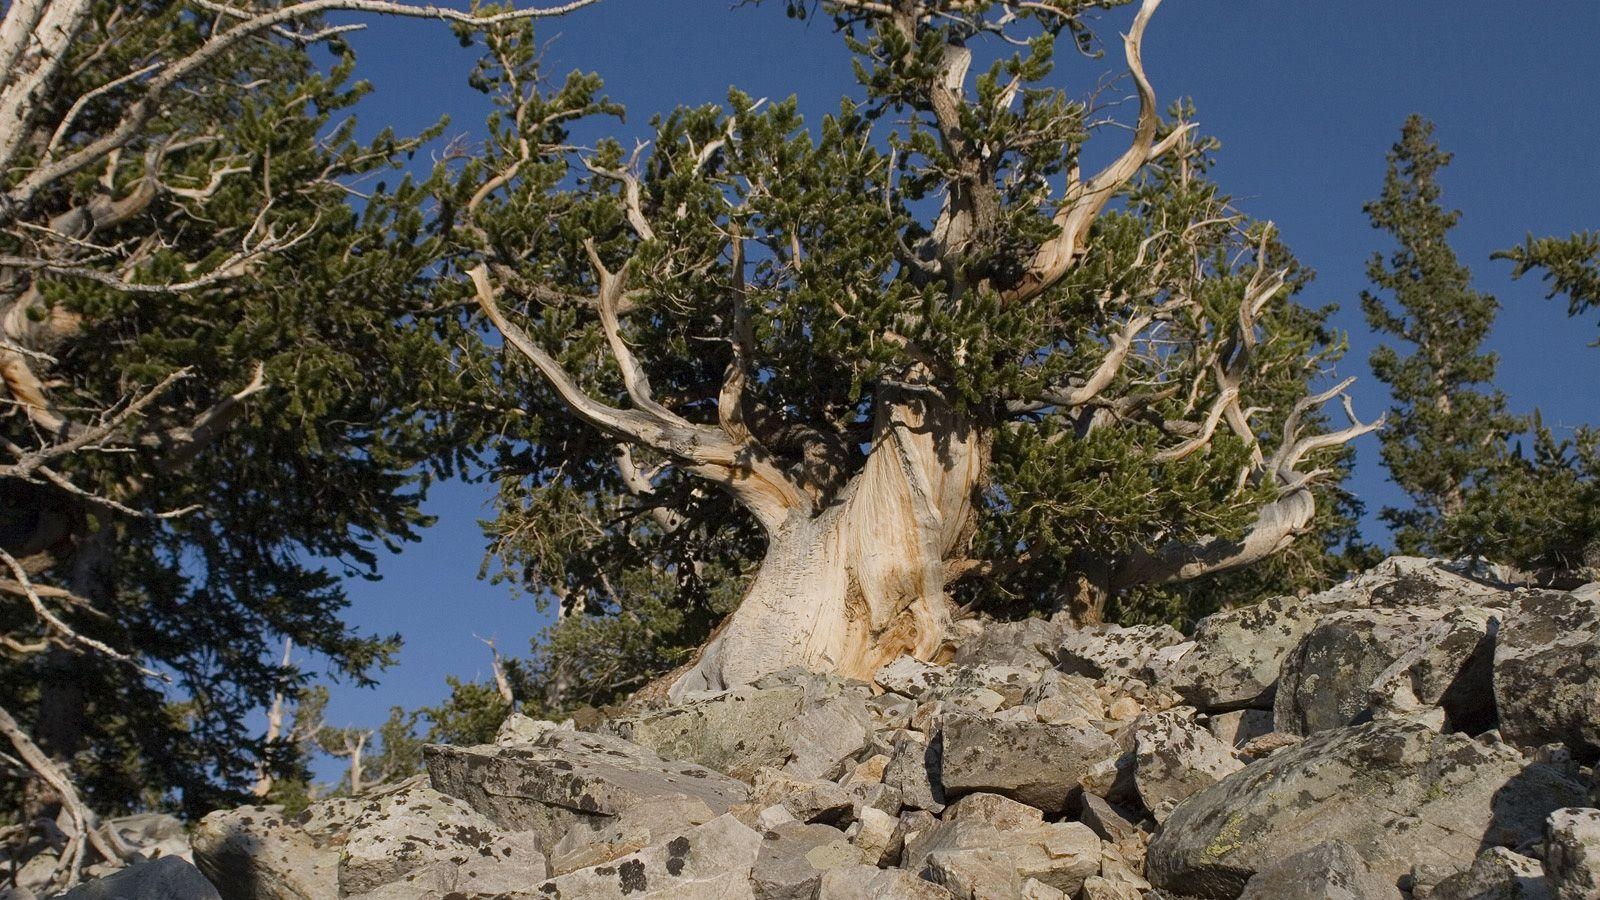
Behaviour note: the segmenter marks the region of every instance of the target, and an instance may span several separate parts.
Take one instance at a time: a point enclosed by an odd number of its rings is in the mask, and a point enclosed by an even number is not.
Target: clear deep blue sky
[[[1385,246],[1360,211],[1381,185],[1385,155],[1407,114],[1420,112],[1437,122],[1439,140],[1456,158],[1444,177],[1445,202],[1465,213],[1453,243],[1482,289],[1498,295],[1504,307],[1490,345],[1502,356],[1500,382],[1518,412],[1540,407],[1553,427],[1600,422],[1600,350],[1585,346],[1600,333],[1596,317],[1570,322],[1534,281],[1510,282],[1507,264],[1489,261],[1491,251],[1516,243],[1529,231],[1553,234],[1600,227],[1600,1],[1572,0],[1490,3],[1483,0],[1168,0],[1153,20],[1145,45],[1147,67],[1162,101],[1193,97],[1202,128],[1223,140],[1217,177],[1250,214],[1275,221],[1298,256],[1320,274],[1302,301],[1342,305],[1337,322],[1352,338],[1343,371],[1362,377],[1355,391],[1358,411],[1370,418],[1388,405],[1364,364],[1372,345],[1356,305],[1367,257]],[[541,25],[547,72],[556,77],[575,68],[598,71],[630,115],[612,131],[627,140],[642,135],[651,115],[677,105],[722,102],[730,85],[776,100],[794,93],[813,122],[853,88],[846,50],[825,22],[798,23],[785,19],[779,0],[759,8],[730,9],[730,0],[604,0],[599,5]],[[373,691],[335,685],[329,723],[376,725],[392,704],[413,707],[443,698],[445,675],[487,678],[489,657],[474,635],[497,638],[502,649],[521,654],[544,623],[531,602],[476,578],[486,545],[477,522],[492,515],[488,485],[440,485],[427,506],[440,520],[421,542],[382,562],[380,582],[353,582],[351,618],[361,629],[405,636],[400,662]],[[442,24],[380,20],[352,38],[362,75],[377,89],[356,111],[363,130],[416,131],[448,112],[452,134],[475,134],[486,107],[465,81],[476,52],[460,48]],[[1373,511],[1398,499],[1378,464],[1375,439],[1363,440],[1353,487]],[[1131,8],[1105,18],[1112,51],[1104,66],[1120,65],[1114,30],[1125,30]],[[1124,136],[1106,131],[1101,146],[1113,152]],[[1093,80],[1065,84],[1071,93],[1087,90]]]

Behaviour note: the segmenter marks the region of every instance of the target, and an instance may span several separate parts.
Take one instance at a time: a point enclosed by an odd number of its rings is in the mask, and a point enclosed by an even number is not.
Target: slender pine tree
[[[1367,269],[1375,290],[1362,293],[1361,305],[1371,328],[1398,343],[1381,346],[1369,357],[1375,377],[1389,386],[1394,403],[1382,441],[1382,457],[1393,481],[1410,496],[1411,506],[1383,508],[1380,517],[1394,529],[1396,545],[1403,552],[1447,553],[1463,549],[1444,536],[1451,520],[1461,514],[1468,492],[1486,481],[1505,460],[1507,438],[1522,427],[1518,419],[1507,412],[1504,394],[1491,386],[1499,359],[1483,346],[1498,310],[1496,298],[1472,289],[1470,269],[1460,263],[1448,240],[1461,215],[1441,206],[1439,176],[1452,157],[1435,142],[1433,124],[1415,114],[1407,120],[1390,154],[1382,195],[1364,207],[1374,227],[1391,235],[1397,245],[1389,255],[1375,254]]]

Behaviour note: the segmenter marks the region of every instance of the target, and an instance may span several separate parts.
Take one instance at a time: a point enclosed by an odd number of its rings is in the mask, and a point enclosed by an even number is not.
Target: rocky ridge
[[[1499,586],[1437,561],[1396,558],[1328,592],[1223,611],[1203,621],[1190,639],[1167,627],[1071,627],[1041,620],[989,624],[942,667],[902,657],[867,684],[798,671],[593,723],[588,730],[513,716],[493,746],[428,748],[426,775],[358,797],[322,801],[292,820],[269,806],[212,813],[191,833],[193,868],[172,853],[79,888],[65,897],[508,899],[770,898],[776,900],[955,897],[1102,900],[1600,898],[1600,822],[1594,769],[1600,746],[1600,583],[1569,592]],[[168,887],[140,894],[140,878]]]

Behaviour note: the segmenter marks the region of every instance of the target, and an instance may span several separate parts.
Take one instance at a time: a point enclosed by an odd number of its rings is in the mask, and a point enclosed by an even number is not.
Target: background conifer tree
[[[1470,270],[1459,262],[1448,240],[1461,214],[1442,207],[1439,176],[1451,157],[1436,144],[1433,125],[1417,115],[1403,125],[1400,141],[1391,149],[1382,195],[1364,207],[1374,227],[1391,235],[1396,246],[1388,255],[1374,254],[1367,273],[1377,291],[1362,293],[1361,305],[1372,330],[1398,343],[1381,345],[1369,358],[1374,375],[1389,387],[1394,404],[1381,438],[1382,458],[1392,480],[1410,496],[1410,507],[1385,507],[1380,515],[1393,529],[1397,548],[1404,553],[1448,553],[1474,550],[1447,536],[1452,520],[1460,514],[1473,487],[1487,484],[1506,459],[1508,438],[1523,426],[1507,411],[1503,394],[1492,385],[1498,358],[1483,347],[1498,309],[1497,300],[1472,288]]]

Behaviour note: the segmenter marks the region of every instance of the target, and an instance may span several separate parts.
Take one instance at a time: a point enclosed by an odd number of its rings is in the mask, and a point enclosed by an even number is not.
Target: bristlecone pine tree
[[[1433,125],[1416,115],[1405,122],[1400,141],[1391,149],[1382,195],[1365,207],[1374,228],[1390,233],[1397,246],[1390,255],[1375,254],[1367,269],[1373,285],[1393,299],[1365,291],[1360,299],[1369,325],[1378,333],[1411,345],[1406,355],[1386,344],[1373,352],[1369,361],[1375,376],[1389,386],[1395,404],[1382,437],[1382,457],[1392,480],[1411,497],[1410,508],[1385,508],[1380,515],[1393,528],[1398,549],[1408,553],[1475,553],[1487,548],[1462,546],[1453,527],[1474,487],[1486,487],[1507,459],[1507,441],[1524,423],[1507,412],[1504,395],[1492,386],[1498,357],[1482,348],[1499,307],[1495,298],[1472,289],[1470,270],[1459,262],[1448,240],[1461,214],[1441,207],[1439,176],[1451,157],[1436,144]]]
[[[282,754],[244,729],[244,717],[305,677],[274,662],[283,636],[320,655],[332,671],[360,682],[388,655],[393,642],[356,633],[342,623],[340,575],[370,572],[377,546],[396,547],[425,522],[416,505],[429,475],[450,469],[476,437],[443,411],[468,401],[452,365],[450,343],[466,340],[457,312],[434,306],[415,276],[430,260],[416,186],[372,184],[415,145],[384,134],[367,144],[352,139],[353,123],[335,121],[366,89],[348,82],[353,60],[317,14],[342,7],[479,22],[474,15],[376,0],[244,4],[15,0],[0,14],[0,735],[8,745],[0,771],[0,823],[61,817],[69,839],[57,885],[71,883],[86,860],[121,856],[116,840],[93,826],[94,813],[170,804],[196,814],[235,797]],[[331,67],[312,65],[308,45],[332,49]],[[351,190],[369,194],[365,212],[353,211]]]
[[[735,685],[792,665],[862,677],[902,654],[934,659],[948,646],[963,594],[1049,595],[1087,622],[1126,592],[1234,570],[1274,556],[1313,529],[1346,443],[1375,426],[1356,420],[1331,429],[1319,412],[1347,383],[1316,384],[1341,347],[1316,313],[1289,302],[1305,277],[1266,225],[1243,217],[1206,177],[1209,147],[1178,107],[1165,122],[1139,55],[1158,0],[1143,0],[1123,42],[1138,117],[1108,163],[1092,174],[1078,164],[1099,112],[1047,84],[1058,40],[1092,51],[1088,17],[1121,2],[858,2],[823,2],[855,52],[863,94],[806,132],[793,102],[761,103],[733,91],[725,108],[681,109],[657,121],[650,146],[574,152],[566,129],[576,117],[614,112],[592,76],[574,76],[550,96],[539,95],[531,33],[511,28],[492,33],[476,83],[499,101],[486,146],[439,201],[462,294],[473,296],[505,339],[497,376],[529,413],[506,424],[501,530],[508,562],[573,613],[599,613],[635,651],[584,657],[540,672],[557,695],[561,680],[642,682],[650,673],[638,657],[733,610],[705,645],[663,685],[670,693]]]

